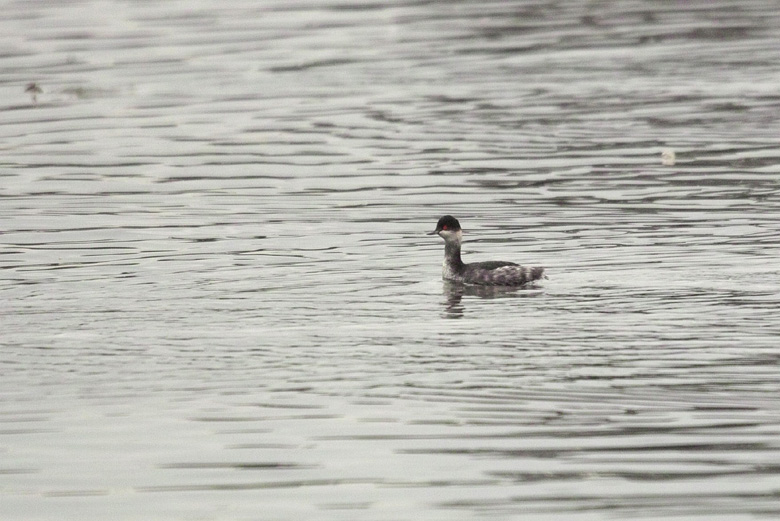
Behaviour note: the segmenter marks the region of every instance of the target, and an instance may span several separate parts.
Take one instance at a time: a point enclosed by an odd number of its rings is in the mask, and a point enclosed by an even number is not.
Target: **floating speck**
[[[670,166],[675,164],[676,156],[674,150],[668,149],[664,149],[661,153],[661,159],[662,165]]]
[[[40,86],[36,82],[31,82],[26,85],[25,92],[30,93],[33,103],[37,103],[37,95],[43,92]]]

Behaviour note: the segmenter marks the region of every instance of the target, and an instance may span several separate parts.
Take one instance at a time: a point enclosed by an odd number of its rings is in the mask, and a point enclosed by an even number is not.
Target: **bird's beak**
[[[431,232],[426,233],[428,234],[426,235],[437,235],[439,232],[439,230],[435,230]]]

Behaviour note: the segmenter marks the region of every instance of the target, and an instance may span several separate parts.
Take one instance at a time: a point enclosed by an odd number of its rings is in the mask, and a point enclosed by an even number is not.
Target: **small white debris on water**
[[[664,149],[661,153],[661,159],[662,165],[670,166],[675,164],[676,156],[674,150],[668,149]]]

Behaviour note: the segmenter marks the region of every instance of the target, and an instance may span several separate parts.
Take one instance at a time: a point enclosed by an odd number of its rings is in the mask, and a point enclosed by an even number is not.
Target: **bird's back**
[[[540,279],[544,277],[544,268],[540,267],[525,267],[514,263],[501,261],[489,261],[468,264],[464,265],[460,273],[463,282],[483,285],[506,286],[520,286]]]

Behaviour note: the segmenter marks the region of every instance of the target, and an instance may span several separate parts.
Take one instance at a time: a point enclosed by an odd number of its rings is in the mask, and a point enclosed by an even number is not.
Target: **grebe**
[[[521,286],[545,277],[543,267],[525,267],[511,262],[499,261],[490,261],[465,264],[461,259],[462,229],[457,219],[449,215],[440,218],[434,231],[428,235],[438,235],[445,240],[445,255],[442,273],[443,279],[463,283],[494,286]]]

